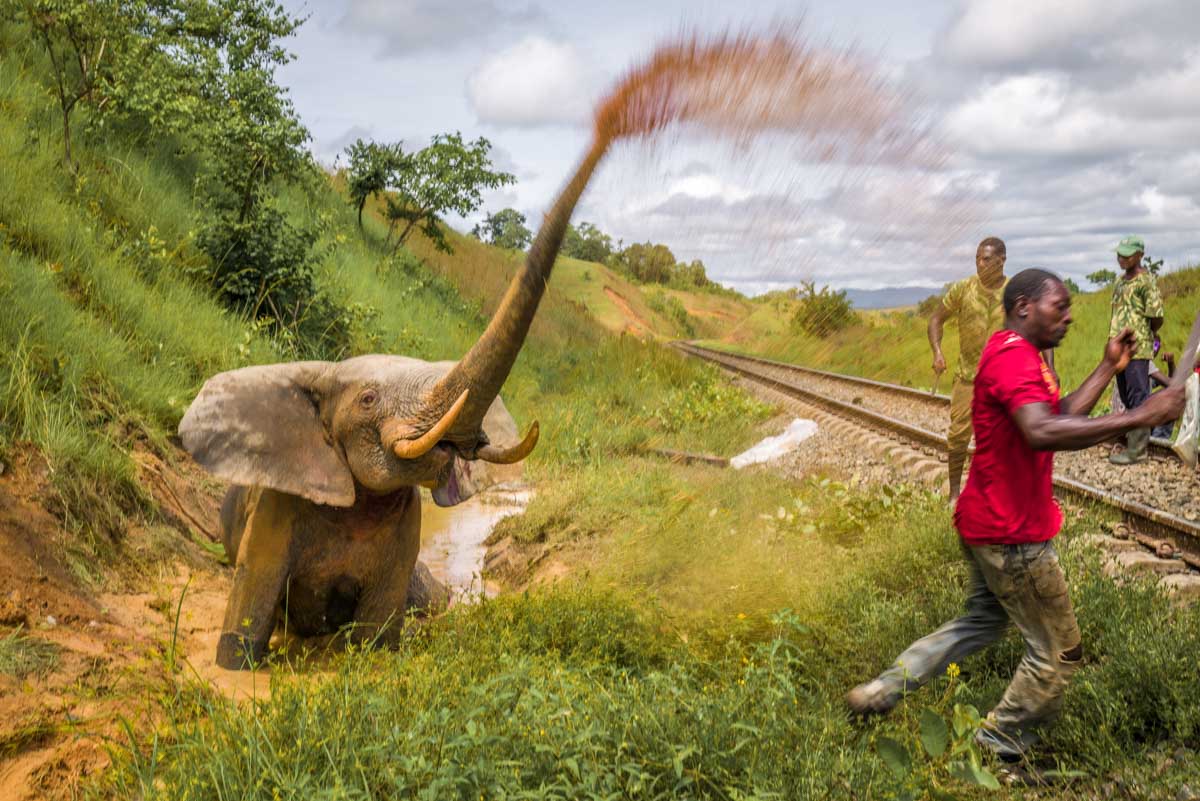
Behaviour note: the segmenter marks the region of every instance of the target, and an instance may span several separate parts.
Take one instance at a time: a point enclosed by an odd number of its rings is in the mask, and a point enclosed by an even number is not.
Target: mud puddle
[[[485,541],[499,520],[524,510],[531,496],[530,490],[509,485],[501,485],[481,493],[456,506],[447,508],[439,507],[426,495],[422,500],[422,546],[419,558],[429,567],[434,576],[448,586],[455,604],[481,595],[494,596],[498,590],[497,586],[482,579],[482,567],[486,550]]]

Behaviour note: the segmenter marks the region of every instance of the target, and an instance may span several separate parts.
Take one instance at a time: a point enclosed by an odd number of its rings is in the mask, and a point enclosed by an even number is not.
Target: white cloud
[[[1069,78],[1058,74],[1036,73],[1010,77],[984,87],[975,95],[950,111],[946,124],[950,133],[964,149],[985,154],[1032,153],[1050,155],[1068,154],[1076,156],[1121,150],[1125,140],[1137,135],[1130,131],[1123,131],[1120,119],[1107,114],[1093,104],[1072,95]]]
[[[1161,31],[1151,31],[1161,22],[1191,28],[1192,0],[1056,0],[975,0],[963,4],[938,41],[937,50],[943,58],[954,63],[989,68],[1029,68],[1080,67],[1106,60],[1130,63],[1161,60],[1164,56],[1156,42],[1162,42]]]
[[[586,122],[596,84],[595,75],[580,52],[572,44],[555,42],[538,35],[530,35],[484,61],[467,80],[467,97],[480,122],[517,127],[533,127],[558,124],[580,124]]]

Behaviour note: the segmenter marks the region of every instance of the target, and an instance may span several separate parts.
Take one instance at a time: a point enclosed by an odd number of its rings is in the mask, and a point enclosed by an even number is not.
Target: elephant
[[[596,139],[547,214],[528,253],[482,335],[459,362],[434,362],[388,354],[363,355],[337,362],[305,361],[246,367],[209,377],[178,425],[182,444],[200,466],[231,485],[222,510],[222,534],[234,571],[215,662],[226,669],[242,669],[264,660],[277,620],[285,614],[290,630],[304,636],[331,633],[348,625],[352,640],[392,642],[398,637],[409,607],[438,608],[446,594],[417,560],[420,544],[420,486],[428,487],[436,504],[449,507],[471,496],[486,479],[487,465],[517,463],[531,453],[540,435],[536,420],[522,439],[498,395],[523,344],[543,294],[572,212],[609,143]]]

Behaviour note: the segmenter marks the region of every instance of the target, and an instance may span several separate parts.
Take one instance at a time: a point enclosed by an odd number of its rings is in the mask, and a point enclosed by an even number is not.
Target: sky
[[[853,49],[905,96],[948,155],[935,167],[830,170],[807,163],[792,150],[766,141],[738,151],[710,141],[679,141],[647,153],[630,147],[611,153],[572,218],[591,221],[618,240],[665,242],[680,260],[703,259],[711,277],[751,295],[809,280],[843,289],[942,284],[973,272],[975,245],[988,235],[1007,242],[1009,274],[1029,266],[1049,269],[1079,281],[1096,269],[1115,269],[1114,244],[1128,232],[1145,236],[1148,254],[1172,268],[1200,261],[1200,19],[1191,0],[945,0],[811,2],[675,0],[556,0],[282,0],[291,13],[309,18],[287,45],[297,58],[278,73],[312,135],[312,152],[328,166],[357,138],[423,147],[435,133],[455,131],[492,142],[494,164],[516,175],[517,183],[488,195],[478,214],[449,222],[464,231],[486,212],[514,206],[535,226],[587,145],[592,101],[659,42],[681,30],[763,29],[774,21],[799,19],[813,40]]]

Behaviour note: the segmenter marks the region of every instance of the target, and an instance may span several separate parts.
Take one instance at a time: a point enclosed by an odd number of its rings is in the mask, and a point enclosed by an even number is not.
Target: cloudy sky
[[[488,196],[486,211],[512,205],[537,222],[587,142],[590,105],[622,72],[646,56],[656,43],[685,27],[707,31],[758,26],[799,16],[816,39],[854,47],[899,87],[914,94],[913,106],[949,147],[949,158],[935,171],[836,171],[788,161],[789,153],[766,144],[736,153],[711,143],[680,142],[651,154],[626,149],[612,154],[575,214],[625,241],[664,241],[680,259],[703,259],[712,277],[751,294],[805,280],[855,288],[942,283],[972,270],[974,246],[982,236],[1000,235],[1008,244],[1010,270],[1039,265],[1076,278],[1116,263],[1111,248],[1129,231],[1145,235],[1148,253],[1172,266],[1200,262],[1200,19],[1191,0],[940,0],[811,2],[675,0],[513,0],[283,0],[290,11],[310,17],[290,46],[297,58],[280,73],[313,137],[313,151],[326,164],[357,137],[423,146],[433,133],[458,130],[468,137],[485,136],[495,145],[495,162],[517,176],[518,184]]]

